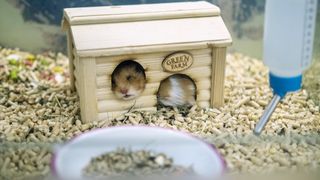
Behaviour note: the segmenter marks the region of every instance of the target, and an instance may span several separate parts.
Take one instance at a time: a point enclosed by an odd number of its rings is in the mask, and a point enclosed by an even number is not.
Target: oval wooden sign
[[[172,72],[177,72],[185,70],[189,68],[193,63],[193,58],[191,54],[184,52],[177,52],[169,55],[163,60],[162,65],[162,66],[165,71]]]

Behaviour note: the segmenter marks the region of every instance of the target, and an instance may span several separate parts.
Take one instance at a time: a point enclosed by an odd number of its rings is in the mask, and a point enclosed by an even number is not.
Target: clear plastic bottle
[[[264,35],[264,62],[269,68],[269,75],[270,85],[273,90],[274,96],[266,108],[255,128],[254,133],[258,135],[261,133],[280,100],[289,92],[296,91],[301,88],[302,76],[303,71],[311,65],[313,44],[317,4],[317,0],[266,0]]]
[[[288,92],[300,89],[301,85],[301,76],[304,70],[308,68],[311,64],[315,23],[317,7],[317,0],[266,0],[264,35],[264,63],[269,67],[270,73],[270,85],[273,89],[274,93],[279,95],[282,97]]]

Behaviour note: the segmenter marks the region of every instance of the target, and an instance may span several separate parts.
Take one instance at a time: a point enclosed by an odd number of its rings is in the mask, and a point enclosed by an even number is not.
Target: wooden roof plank
[[[153,21],[133,22],[106,24],[99,24],[89,25],[73,26],[71,27],[75,43],[76,50],[90,50],[118,48],[123,47],[142,46],[164,44],[169,44],[180,43],[221,40],[226,40],[231,39],[229,33],[225,27],[221,17],[205,17],[203,18],[187,18],[183,19],[161,20]]]
[[[91,56],[114,55],[124,53],[131,54],[137,52],[154,52],[163,49],[182,47],[210,46],[214,45],[223,46],[229,45],[232,41],[231,37],[221,17],[219,8],[207,2],[200,2],[169,3],[159,4],[135,5],[122,6],[102,7],[77,8],[66,9],[63,27],[65,29],[70,29],[74,41],[75,53],[80,56]]]
[[[71,25],[80,24],[105,23],[115,22],[115,20],[118,22],[138,20],[164,19],[175,18],[197,17],[212,16],[218,16],[220,13],[220,9],[216,6],[204,1],[197,2],[185,2],[173,3],[151,4],[137,5],[115,6],[96,7],[76,8],[66,8],[64,11],[64,15],[66,19]]]

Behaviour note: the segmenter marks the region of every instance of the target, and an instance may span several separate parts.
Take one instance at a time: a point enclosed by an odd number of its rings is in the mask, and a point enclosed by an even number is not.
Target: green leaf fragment
[[[17,69],[12,69],[10,72],[9,78],[13,80],[19,79],[18,78],[19,70]]]
[[[19,66],[20,65],[20,61],[15,59],[10,59],[8,60],[10,65]]]
[[[40,59],[40,63],[41,65],[46,66],[50,65],[50,61],[49,63],[46,59]]]

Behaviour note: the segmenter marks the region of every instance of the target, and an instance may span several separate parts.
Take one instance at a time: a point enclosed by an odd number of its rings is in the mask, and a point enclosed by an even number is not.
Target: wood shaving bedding
[[[309,169],[320,168],[320,148],[319,144],[320,124],[320,118],[319,107],[310,99],[305,89],[293,94],[288,94],[276,109],[260,138],[252,137],[252,131],[267,104],[271,100],[272,94],[268,84],[266,67],[258,60],[236,53],[227,55],[227,62],[225,84],[225,106],[220,108],[204,109],[195,106],[190,109],[160,108],[157,112],[133,111],[125,114],[113,120],[94,122],[83,124],[80,119],[77,94],[69,90],[68,59],[61,54],[48,53],[44,55],[34,55],[16,50],[1,48],[0,53],[0,62],[6,62],[0,65],[0,140],[1,144],[0,153],[0,177],[4,179],[33,176],[46,177],[50,171],[49,164],[53,144],[63,142],[77,135],[92,129],[113,126],[138,124],[164,127],[192,133],[214,144],[225,157],[230,173],[243,172],[270,172],[274,170],[304,168]],[[6,59],[12,54],[20,56],[18,62]],[[54,78],[57,73],[64,77],[64,81]],[[291,136],[299,140],[290,140]]]

